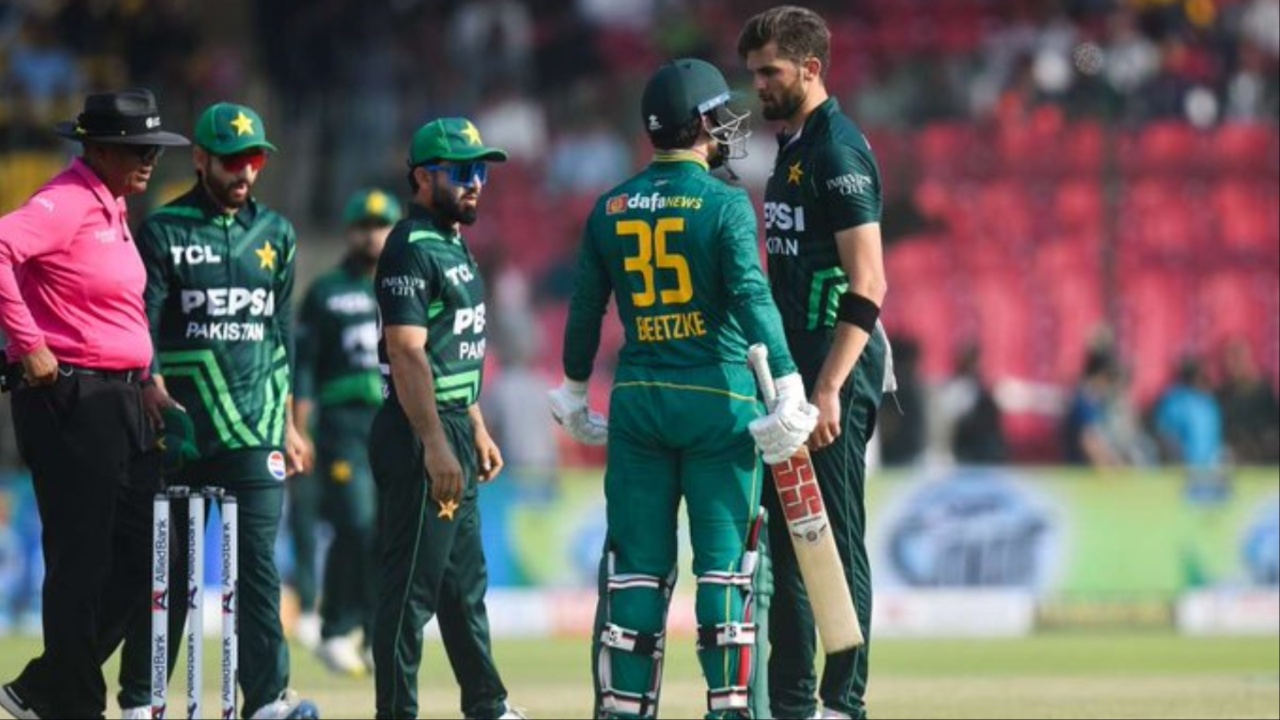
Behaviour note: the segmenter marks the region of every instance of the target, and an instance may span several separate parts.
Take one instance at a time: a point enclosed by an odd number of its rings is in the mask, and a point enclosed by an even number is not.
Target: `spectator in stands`
[[[879,414],[877,432],[880,437],[883,463],[887,466],[899,466],[910,465],[919,459],[925,447],[927,439],[926,406],[919,369],[920,351],[919,343],[913,337],[895,337],[892,341],[894,352],[894,372],[897,379],[898,388],[894,395],[896,406],[890,409],[887,402],[883,405]]]
[[[59,41],[53,25],[48,21],[30,17],[24,26],[19,40],[11,53],[9,70],[19,103],[17,107],[24,120],[33,126],[42,127],[50,122],[52,117],[74,101],[79,92],[80,78],[74,54]]]
[[[1124,459],[1109,435],[1107,419],[1109,407],[1122,381],[1120,368],[1113,354],[1107,349],[1090,350],[1086,360],[1084,373],[1068,408],[1063,425],[1065,461],[1070,464],[1098,467],[1111,467],[1124,464]]]
[[[468,108],[477,102],[481,93],[491,89],[499,80],[523,89],[530,79],[534,27],[528,4],[514,0],[474,0],[461,4],[451,20],[447,37],[455,71],[465,75],[468,80],[457,88],[464,106]]]
[[[951,453],[958,463],[985,465],[1003,463],[1007,458],[1007,448],[1001,420],[1001,413],[993,394],[981,375],[981,349],[975,344],[963,348],[956,362],[956,374],[943,390],[943,401],[950,423],[949,441]]]
[[[1157,401],[1152,420],[1157,437],[1160,442],[1162,460],[1195,468],[1209,468],[1217,466],[1221,460],[1223,441],[1223,423],[1221,411],[1212,393],[1205,368],[1198,358],[1188,357],[1179,364],[1174,382]]]
[[[1224,347],[1222,363],[1222,381],[1217,390],[1216,395],[1222,412],[1225,437],[1231,460],[1237,464],[1274,464],[1280,461],[1280,410],[1275,392],[1259,373],[1248,343],[1243,340],[1235,340]]]
[[[545,106],[536,99],[522,92],[510,81],[502,79],[484,97],[474,116],[477,125],[485,128],[485,134],[495,146],[506,148],[512,160],[528,163],[540,162],[547,152],[548,134]]]
[[[548,162],[547,173],[547,188],[553,194],[579,194],[586,195],[603,191],[624,179],[633,166],[629,147],[619,134],[604,118],[597,108],[580,119],[554,143]]]

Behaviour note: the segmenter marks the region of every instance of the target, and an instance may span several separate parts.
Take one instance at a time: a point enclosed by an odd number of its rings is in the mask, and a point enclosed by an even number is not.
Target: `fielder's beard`
[[[462,203],[462,196],[457,196],[452,192],[436,184],[433,190],[433,201],[434,211],[445,224],[473,225],[477,218],[477,206],[465,207]]]
[[[766,120],[775,121],[782,121],[787,120],[794,116],[803,105],[808,90],[803,87],[803,83],[798,78],[796,83],[789,88],[783,90],[776,103],[772,104],[764,104],[762,108],[762,115]]]
[[[247,191],[243,199],[236,199],[231,196],[231,187],[242,182],[248,182],[237,178],[228,182],[221,182],[214,178],[210,172],[206,171],[198,174],[205,190],[218,206],[230,210],[237,210],[246,204],[251,193]],[[246,189],[251,191],[251,185]]]

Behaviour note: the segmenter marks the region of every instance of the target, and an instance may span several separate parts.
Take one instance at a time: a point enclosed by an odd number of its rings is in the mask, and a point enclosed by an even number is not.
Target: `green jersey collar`
[[[255,200],[250,196],[244,205],[233,214],[228,214],[220,207],[215,204],[201,181],[198,178],[195,184],[183,199],[203,212],[206,220],[211,224],[220,225],[228,225],[233,221],[237,222],[246,229],[252,226],[258,214],[258,206]]]
[[[799,131],[791,136],[781,132],[776,136],[780,150],[784,149],[793,141],[800,142],[802,138],[809,137],[822,132],[830,123],[830,118],[840,112],[840,106],[836,96],[830,96],[810,113]]]
[[[434,213],[429,209],[417,202],[409,202],[408,207],[408,216],[410,220],[427,224],[447,241],[459,244],[461,243],[461,235],[455,228],[442,224]]]
[[[689,165],[695,165],[705,171],[709,169],[709,165],[705,159],[699,155],[687,150],[655,150],[651,165],[657,167],[681,167]]]

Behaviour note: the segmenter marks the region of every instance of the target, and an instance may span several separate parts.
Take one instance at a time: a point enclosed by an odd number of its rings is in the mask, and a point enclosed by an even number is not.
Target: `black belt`
[[[143,370],[139,369],[119,370],[106,370],[83,367],[59,362],[58,371],[64,376],[81,375],[99,378],[107,380],[131,383],[140,381],[143,376]]]

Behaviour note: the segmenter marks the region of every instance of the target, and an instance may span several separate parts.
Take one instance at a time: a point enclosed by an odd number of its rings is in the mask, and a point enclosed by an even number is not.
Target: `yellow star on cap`
[[[440,509],[438,512],[438,517],[453,521],[455,512],[458,510],[459,504],[454,500],[448,500],[440,503]]]
[[[239,111],[236,117],[230,123],[236,132],[237,136],[244,135],[249,135],[253,134],[254,130],[253,120],[242,111]]]
[[[467,138],[469,145],[481,145],[482,142],[480,134],[477,128],[468,120],[460,133]]]
[[[788,168],[788,184],[792,184],[799,185],[804,174],[799,161],[797,161]]]
[[[385,212],[388,204],[387,196],[380,192],[373,192],[369,194],[366,203],[366,212],[375,215],[379,215]]]
[[[260,269],[269,269],[274,270],[275,262],[277,257],[277,253],[272,246],[268,242],[264,242],[263,247],[254,251],[260,261]]]

